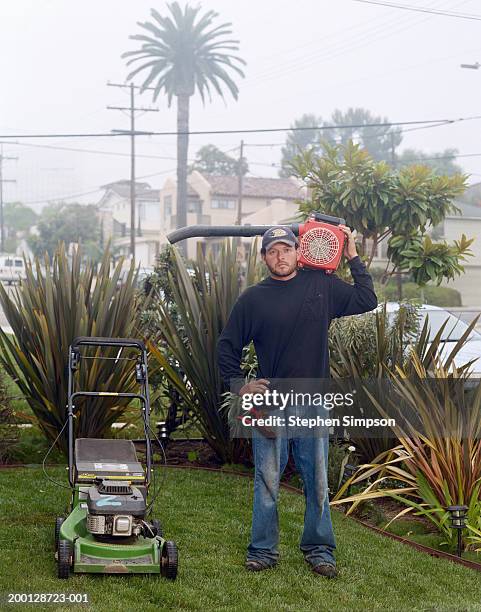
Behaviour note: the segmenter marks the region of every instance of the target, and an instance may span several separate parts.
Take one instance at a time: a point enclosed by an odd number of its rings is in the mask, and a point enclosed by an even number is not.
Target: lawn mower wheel
[[[60,529],[65,519],[62,517],[57,517],[55,523],[55,551],[58,551],[58,547],[60,534]]]
[[[58,578],[62,579],[66,579],[69,577],[70,571],[72,564],[72,546],[70,542],[66,540],[59,540],[58,547],[58,558],[57,562],[58,572]]]
[[[165,541],[161,553],[160,566],[161,575],[171,580],[175,580],[177,575],[178,563],[178,553],[176,545],[173,541]]]

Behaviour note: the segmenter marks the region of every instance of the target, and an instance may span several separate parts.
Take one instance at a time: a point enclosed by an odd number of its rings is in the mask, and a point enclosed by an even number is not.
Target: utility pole
[[[394,134],[391,130],[390,137],[391,135],[391,164],[393,169],[396,169],[397,164],[396,161],[395,147],[394,138]],[[396,273],[396,281],[397,285],[398,301],[401,302],[403,298],[402,289],[402,283],[401,272],[398,270]]]
[[[240,145],[240,150],[238,166],[238,192],[237,213],[237,217],[236,224],[239,225],[241,224],[242,216],[242,210],[243,188],[243,158],[244,142],[242,139]]]
[[[238,162],[238,168],[237,172],[238,180],[238,190],[237,207],[236,218],[235,225],[241,225],[242,221],[242,210],[243,188],[243,158],[244,142],[245,141],[241,140],[240,145],[240,150]],[[238,261],[243,260],[243,251],[241,239],[240,237],[235,237],[233,240],[233,247],[236,252],[236,257]]]
[[[131,153],[130,176],[130,254],[133,259],[135,256],[135,235],[136,231],[135,214],[136,204],[135,181],[135,136],[143,132],[135,132],[135,112],[158,112],[159,109],[153,108],[135,107],[135,89],[141,89],[132,83],[130,85],[124,84],[115,84],[110,82],[106,84],[110,86],[130,89],[130,106],[126,107],[106,106],[110,110],[119,110],[123,112],[128,112],[130,117],[130,130],[112,130],[115,132],[129,134],[131,138]],[[143,88],[152,90],[153,88]]]
[[[3,190],[3,183],[16,183],[16,180],[6,179],[3,178],[3,160],[16,160],[19,158],[15,157],[7,156],[3,155],[3,146],[0,150],[0,252],[4,253],[5,245],[4,213]]]

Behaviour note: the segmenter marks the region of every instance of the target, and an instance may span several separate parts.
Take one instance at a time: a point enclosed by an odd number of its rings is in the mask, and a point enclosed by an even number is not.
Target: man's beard
[[[268,268],[271,273],[272,274],[279,277],[283,277],[291,275],[293,272],[297,270],[297,262],[296,262],[291,266],[274,267],[269,266],[266,261],[266,264]]]

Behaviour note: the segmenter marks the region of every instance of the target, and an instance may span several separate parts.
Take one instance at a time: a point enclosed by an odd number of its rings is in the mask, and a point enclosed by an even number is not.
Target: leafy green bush
[[[14,339],[0,330],[0,361],[7,372],[17,384],[37,419],[40,428],[51,442],[56,438],[66,420],[68,347],[76,336],[130,337],[137,335],[140,312],[135,284],[137,275],[133,263],[127,275],[120,280],[122,261],[118,263],[114,271],[110,274],[110,253],[106,251],[99,266],[83,262],[80,250],[74,250],[70,260],[62,243],[51,261],[46,255],[44,271],[38,259],[27,261],[26,277],[10,296],[0,284],[0,302],[14,335]],[[103,437],[112,423],[118,420],[127,406],[128,400],[111,397],[99,397],[77,402],[76,432],[78,436]],[[92,361],[88,368],[81,368],[77,380],[82,389],[135,391],[136,387],[135,372],[131,361]],[[59,439],[59,447],[66,448],[66,435]],[[100,354],[99,348],[92,356]]]
[[[473,240],[469,240],[463,235],[451,244],[441,241],[433,242],[427,233],[430,226],[435,227],[451,212],[459,211],[452,201],[466,189],[467,175],[439,176],[426,166],[412,165],[395,171],[384,161],[376,162],[367,151],[350,140],[344,145],[332,146],[325,142],[322,153],[311,148],[299,152],[291,164],[294,172],[310,190],[310,198],[300,203],[299,210],[306,217],[312,212],[319,210],[345,219],[348,225],[356,230],[362,238],[360,252],[369,267],[380,244],[386,240],[389,272],[401,271],[410,273],[417,284],[424,285],[429,282],[441,283],[444,279],[451,279],[463,272],[463,263],[471,254],[470,247]]]
[[[415,300],[420,303],[425,303],[437,306],[446,307],[455,306],[462,306],[461,294],[453,288],[428,285],[422,288],[412,282],[402,283],[402,294],[404,300]],[[398,289],[395,283],[391,281],[387,285],[382,285],[375,282],[375,289],[380,301],[398,301]]]

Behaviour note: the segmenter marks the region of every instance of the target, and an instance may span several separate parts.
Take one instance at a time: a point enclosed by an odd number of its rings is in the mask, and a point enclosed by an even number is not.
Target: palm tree
[[[127,66],[136,62],[143,62],[127,76],[127,80],[132,80],[137,74],[146,71],[148,75],[141,86],[141,92],[152,85],[154,102],[162,91],[166,93],[169,107],[174,95],[177,99],[177,204],[176,227],[184,227],[187,223],[187,169],[190,96],[197,90],[204,104],[206,94],[211,101],[211,88],[224,98],[222,86],[227,87],[234,99],[238,98],[239,89],[229,73],[234,72],[243,78],[244,74],[237,64],[245,64],[244,60],[230,52],[238,50],[239,41],[229,38],[232,34],[231,23],[224,23],[218,26],[211,25],[219,15],[211,10],[200,16],[200,6],[193,8],[187,4],[183,10],[177,1],[167,5],[171,15],[163,17],[155,9],[151,9],[152,21],[137,24],[149,33],[130,36],[130,39],[142,42],[140,49],[123,53],[122,58],[130,57]]]

